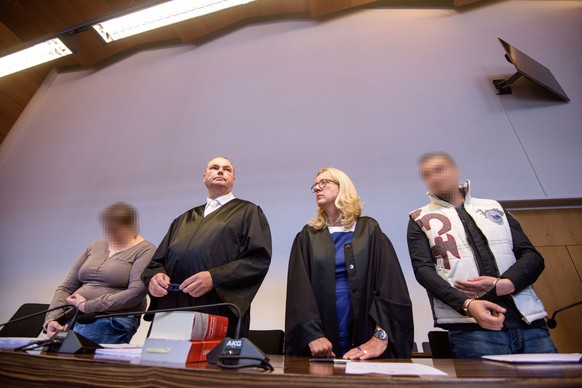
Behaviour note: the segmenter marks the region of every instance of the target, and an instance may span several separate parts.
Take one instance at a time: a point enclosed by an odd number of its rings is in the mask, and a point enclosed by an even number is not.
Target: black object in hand
[[[169,283],[167,290],[169,292],[176,292],[181,291],[179,287],[180,287],[180,284],[174,283]]]

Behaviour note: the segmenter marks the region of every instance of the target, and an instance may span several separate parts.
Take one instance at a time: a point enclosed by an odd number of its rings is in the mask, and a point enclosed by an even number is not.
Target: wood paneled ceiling
[[[248,23],[279,18],[306,18],[317,19],[329,17],[347,10],[369,5],[377,6],[458,7],[480,0],[417,1],[335,0],[259,0],[252,3],[201,17],[105,45],[91,29],[80,28],[75,34],[78,45],[78,53],[68,57],[0,78],[0,143],[2,142],[43,81],[52,69],[90,68],[104,65],[145,47],[160,46],[171,44],[198,42]],[[86,24],[90,21],[120,12],[127,12],[137,7],[158,3],[165,0],[0,0],[0,56],[15,50],[20,46],[43,40],[61,31]]]

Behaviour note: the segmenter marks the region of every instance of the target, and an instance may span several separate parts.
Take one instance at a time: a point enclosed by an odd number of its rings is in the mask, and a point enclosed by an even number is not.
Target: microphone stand
[[[238,339],[240,337],[241,315],[239,307],[232,303],[228,303],[224,303],[208,304],[207,305],[191,306],[143,311],[126,312],[120,313],[100,314],[92,313],[84,314],[79,317],[78,322],[83,324],[92,323],[98,319],[122,316],[141,315],[185,311],[194,311],[223,306],[233,307],[236,312],[238,319],[235,329],[234,337]]]
[[[49,312],[61,309],[68,310],[64,313],[66,314],[72,310],[74,310],[74,314],[69,325],[70,326],[74,325],[77,319],[78,315],[78,309],[74,305],[64,304],[66,305],[61,305],[39,312],[31,314],[2,323],[0,323],[0,327],[7,325],[12,324],[23,321],[36,316],[45,314]],[[30,350],[48,345],[51,345],[58,342],[56,336],[61,333],[67,333],[70,331],[62,331],[54,335],[54,336],[47,340],[34,341],[25,345],[12,349],[15,351],[23,351]]]
[[[550,318],[548,318],[546,322],[547,326],[549,329],[553,329],[557,327],[556,315],[560,312],[569,309],[578,305],[582,304],[582,300],[563,307],[561,307],[556,309]]]
[[[3,326],[19,322],[40,315],[60,309],[69,309],[69,311],[75,309],[75,313],[72,319],[76,319],[78,313],[78,309],[74,306],[72,305],[66,304],[64,305],[56,306],[56,307],[31,314],[18,318],[10,320],[6,322],[2,323],[0,323],[0,327]]]

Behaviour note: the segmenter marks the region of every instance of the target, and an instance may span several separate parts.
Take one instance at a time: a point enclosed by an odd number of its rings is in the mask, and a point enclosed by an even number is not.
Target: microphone
[[[89,344],[100,348],[100,346],[74,332],[71,330],[61,330],[47,340],[36,341],[14,349],[15,351],[20,350],[28,350],[48,345],[50,345],[49,351],[64,353],[77,353],[85,350],[89,350]],[[66,309],[65,315],[74,310],[74,314],[68,325],[70,327],[74,326],[78,316],[78,310],[74,305],[64,304],[42,311],[31,314],[2,323],[0,323],[0,327],[3,326],[13,324],[36,316],[45,314],[49,312],[61,309]]]
[[[24,316],[19,318],[13,319],[3,323],[0,323],[0,327],[8,325],[22,321],[40,315],[46,314],[46,313],[61,309],[69,309],[65,313],[66,315],[69,311],[74,310],[75,312],[73,318],[75,321],[78,313],[78,309],[74,306],[67,304],[64,305],[61,305],[45,310]]]
[[[235,329],[234,338],[226,337],[207,354],[207,361],[212,364],[215,364],[224,369],[237,369],[249,367],[258,367],[270,371],[274,370],[267,356],[247,338],[240,338],[241,317],[241,313],[239,308],[236,304],[224,302],[212,304],[142,311],[103,314],[91,313],[84,314],[79,316],[78,322],[83,324],[95,322],[98,319],[122,316],[151,314],[184,311],[194,311],[217,307],[227,306],[235,309],[238,320]]]
[[[553,329],[557,327],[556,315],[560,312],[569,309],[578,305],[582,304],[582,300],[581,300],[566,306],[558,308],[554,311],[551,317],[546,319],[546,324],[549,329]]]

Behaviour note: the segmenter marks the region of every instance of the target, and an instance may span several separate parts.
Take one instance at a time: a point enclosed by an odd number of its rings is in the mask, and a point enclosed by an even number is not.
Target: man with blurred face
[[[141,277],[153,299],[149,309],[169,308],[202,305],[225,302],[232,303],[238,306],[242,315],[241,335],[247,336],[250,320],[250,305],[269,268],[272,250],[270,228],[265,216],[259,207],[250,202],[235,198],[232,192],[235,180],[234,166],[227,158],[217,157],[208,162],[203,178],[208,194],[206,204],[194,208],[184,213],[174,220],[169,230]],[[230,308],[216,308],[207,312],[229,317],[229,328],[228,335],[232,337],[236,326],[237,318]],[[179,284],[179,291],[167,291],[170,283]]]
[[[422,155],[419,159],[420,174],[428,189],[429,204],[410,213],[408,229],[408,246],[416,279],[428,291],[436,326],[448,330],[452,354],[457,358],[479,358],[485,355],[523,353],[550,353],[556,350],[546,328],[544,307],[531,286],[544,269],[544,261],[524,233],[517,221],[497,201],[470,197],[470,181],[458,185],[459,171],[454,159],[444,151]]]

